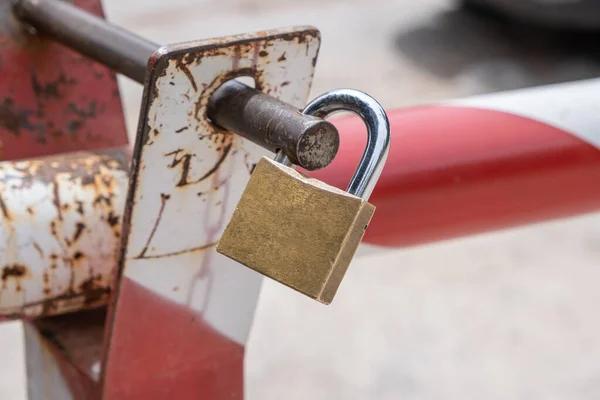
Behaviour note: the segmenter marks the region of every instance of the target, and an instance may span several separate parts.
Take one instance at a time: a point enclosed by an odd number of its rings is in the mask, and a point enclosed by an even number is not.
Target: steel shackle
[[[384,109],[375,99],[362,91],[351,89],[337,89],[324,93],[313,100],[302,110],[303,114],[324,118],[336,112],[348,111],[358,115],[365,122],[368,137],[366,147],[356,170],[351,179],[346,191],[365,200],[369,198],[381,173],[389,152],[390,144],[390,125]],[[292,165],[288,158],[280,151],[274,160],[286,165]]]

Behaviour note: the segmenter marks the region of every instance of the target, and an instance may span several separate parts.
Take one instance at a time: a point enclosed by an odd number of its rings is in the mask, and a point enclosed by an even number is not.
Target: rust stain
[[[287,60],[286,54],[285,50],[277,60],[278,62],[282,62]]]
[[[184,73],[190,82],[195,92],[197,92],[198,88],[194,78],[186,63],[185,63],[180,60],[177,61],[176,67]]]
[[[187,153],[182,149],[178,149],[172,152],[165,154],[165,156],[173,156],[173,161],[169,164],[168,168],[174,168],[181,164],[181,173],[180,178],[176,186],[181,187],[192,184],[196,184],[201,182],[209,177],[214,173],[215,173],[226,158],[232,147],[232,143],[228,143],[222,150],[221,156],[211,168],[198,179],[191,181],[189,180],[189,176],[191,168],[191,159],[196,155]],[[225,137],[220,140],[224,141]]]
[[[232,143],[229,143],[224,149],[221,156],[214,166],[195,182],[200,182],[208,178],[209,177],[218,170],[220,166],[224,161],[226,158],[232,147]]]
[[[84,298],[84,304],[87,305],[95,303],[104,298],[111,291],[110,287],[103,286],[98,283],[100,277],[91,277],[80,284],[79,289]]]
[[[76,200],[75,202],[77,206],[76,209],[76,210],[80,215],[84,215],[83,201]]]
[[[67,130],[74,136],[84,125],[84,121],[82,120],[71,120],[67,125]]]
[[[95,183],[95,175],[94,175],[90,173],[89,174],[85,174],[82,176],[81,177],[81,185],[83,186],[94,185]]]
[[[51,314],[54,310],[58,308],[56,304],[54,304],[53,300],[58,301],[61,297],[62,296],[57,296],[53,298],[48,298],[36,304],[34,303],[33,305],[41,304],[42,306],[42,313],[43,315],[47,315]],[[63,297],[67,297],[68,298],[67,296],[63,295]]]
[[[292,32],[282,35],[282,39],[286,41],[296,41],[300,44],[306,42],[308,38],[316,38],[320,37],[320,35],[319,31],[310,29],[312,30],[308,30],[301,32]]]
[[[74,234],[71,240],[71,243],[75,243],[81,236],[86,226],[85,224],[81,222],[77,222],[76,225]]]
[[[183,149],[178,149],[169,153],[165,154],[165,156],[173,156],[173,160],[168,167],[173,168],[180,164],[182,165],[182,170],[181,174],[180,179],[176,186],[179,187],[184,186],[189,184],[188,180],[188,176],[190,171],[191,159],[194,155],[193,154],[185,153]],[[179,158],[180,153],[184,153]]]
[[[108,176],[102,176],[100,180],[104,186],[108,189],[110,189],[112,188],[114,184],[114,180],[112,177]]]
[[[154,235],[162,218],[162,217],[166,203],[170,198],[170,194],[161,193],[161,204],[157,218],[144,247],[140,253],[135,259],[139,259],[148,258],[144,256],[148,249]]]
[[[34,130],[34,126],[29,121],[29,117],[34,113],[31,111],[27,111],[17,110],[14,99],[9,97],[4,99],[2,103],[0,103],[0,126],[5,128],[14,135],[20,135],[22,129],[31,131]]]
[[[37,78],[35,74],[31,74],[31,80],[32,88],[37,97],[44,99],[60,99],[60,95],[59,90],[60,86],[65,85],[73,85],[77,84],[77,80],[72,78],[68,79],[61,71],[59,78],[55,81],[50,82],[42,84]]]
[[[156,259],[170,257],[193,252],[202,251],[209,249],[216,246],[219,242],[213,242],[208,244],[200,246],[182,250],[162,254],[146,256],[141,257],[139,256],[134,259]]]
[[[244,67],[246,68],[239,68],[234,57],[232,70],[224,73],[214,78],[204,89],[195,105],[194,118],[199,121],[202,119],[206,120],[210,119],[207,114],[207,105],[210,98],[215,91],[224,83],[230,80],[240,77],[250,77],[254,79],[256,88],[258,90],[262,90],[264,85],[263,71],[252,68]],[[228,134],[228,131],[223,131],[219,134]],[[200,115],[200,111],[203,111],[203,115]]]
[[[55,206],[57,210],[58,219],[61,221],[63,220],[63,216],[61,207],[59,190],[58,183],[59,182],[55,182],[53,186],[53,199],[52,201]]]
[[[93,99],[88,105],[87,109],[78,107],[75,103],[68,103],[67,109],[71,112],[82,118],[86,119],[90,118],[97,117],[97,102]]]
[[[53,219],[50,223],[50,229],[51,235],[58,239],[58,235],[56,223]]]
[[[8,280],[10,278],[15,278],[19,279],[25,277],[28,273],[28,269],[23,265],[14,263],[16,264],[12,264],[6,265],[2,268],[1,280],[4,281]]]
[[[83,292],[77,293],[69,289],[58,295],[51,297],[51,288],[45,288],[44,291],[47,297],[42,300],[28,303],[23,309],[42,306],[42,315],[51,315],[57,310],[65,311],[80,308],[82,302],[86,306],[99,305],[105,302],[111,292],[110,286],[103,286],[98,283],[100,277],[94,277],[82,282],[78,289]],[[23,312],[5,316],[9,319],[20,318]]]
[[[119,216],[115,215],[113,211],[110,211],[107,218],[107,221],[110,226],[113,227],[117,226],[119,222]]]
[[[99,195],[94,199],[93,204],[95,206],[100,205],[103,203],[107,206],[112,206],[112,201],[111,196],[110,194],[106,196],[104,195]]]
[[[12,218],[9,213],[8,209],[4,200],[1,194],[0,195],[0,209],[5,220],[12,220]]]
[[[233,49],[232,68],[233,70],[237,70],[239,67],[239,63],[242,54],[240,45],[238,44],[239,45],[234,45]]]

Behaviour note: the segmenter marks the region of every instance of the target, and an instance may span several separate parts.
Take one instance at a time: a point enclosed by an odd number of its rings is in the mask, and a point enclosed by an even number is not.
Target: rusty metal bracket
[[[214,92],[225,82],[237,76],[252,76],[258,89],[298,108],[304,105],[308,96],[320,43],[320,33],[312,27],[266,32],[168,46],[158,49],[151,58],[143,100],[123,224],[123,251],[120,262],[121,277],[110,320],[108,345],[104,367],[104,399],[156,398],[161,392],[175,398],[241,398],[243,390],[243,348],[252,322],[261,280],[259,275],[216,253],[215,246],[232,214],[256,162],[266,151],[253,143],[212,124],[207,117],[207,105]]]

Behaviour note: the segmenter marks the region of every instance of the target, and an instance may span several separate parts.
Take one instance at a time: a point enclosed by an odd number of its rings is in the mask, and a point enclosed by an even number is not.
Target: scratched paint
[[[155,81],[151,91],[147,117],[148,127],[140,141],[143,145],[133,202],[136,206],[133,211],[127,249],[125,275],[155,289],[160,294],[178,302],[187,303],[199,310],[203,309],[205,300],[194,292],[194,285],[206,286],[208,271],[226,274],[229,269],[243,273],[248,272],[214,252],[214,247],[224,229],[249,177],[250,171],[260,156],[268,154],[257,146],[231,133],[217,129],[206,118],[206,106],[211,93],[231,76],[248,74],[255,78],[260,89],[301,108],[306,101],[313,69],[312,62],[318,48],[318,36],[312,30],[313,34],[299,35],[291,40],[262,40],[256,43],[238,39],[238,43],[206,50],[195,54],[167,49],[173,56],[166,56],[156,63],[162,74]],[[247,329],[238,332],[234,329],[227,334],[243,343]],[[286,61],[278,62],[282,54],[286,54]],[[220,265],[218,269],[209,267],[212,263]],[[180,286],[180,290],[172,291],[174,286]],[[292,82],[282,87],[282,82]],[[172,283],[167,286],[165,279]]]
[[[12,160],[44,156],[56,153],[106,148],[125,145],[127,138],[119,93],[114,72],[63,46],[39,35],[32,34],[19,23],[11,11],[13,1],[0,1],[0,160]],[[96,15],[102,15],[101,0],[73,0],[75,5]]]
[[[0,163],[0,317],[11,318],[46,316],[105,304],[112,289],[120,241],[122,215],[128,179],[128,151],[124,150],[78,153],[25,161]]]
[[[152,397],[162,393],[180,398],[237,399],[242,397],[243,348],[252,322],[261,281],[258,274],[216,253],[215,246],[231,216],[257,160],[268,153],[252,143],[212,125],[206,116],[206,106],[211,95],[224,81],[243,74],[253,77],[258,89],[300,108],[306,104],[320,42],[318,30],[303,27],[283,31],[267,32],[168,46],[157,51],[149,68],[142,108],[123,232],[126,246],[121,263],[123,272],[113,318],[105,371],[105,398],[135,399]],[[140,355],[143,347],[154,349],[158,354]],[[153,329],[157,322],[172,329]],[[141,330],[149,334],[131,335]],[[153,304],[148,309],[141,304]]]

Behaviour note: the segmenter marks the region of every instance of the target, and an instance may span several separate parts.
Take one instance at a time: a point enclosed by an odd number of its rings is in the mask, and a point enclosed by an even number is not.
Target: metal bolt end
[[[339,135],[337,128],[329,122],[319,118],[314,118],[314,120],[306,121],[302,132],[297,142],[297,146],[295,151],[297,160],[291,159],[293,163],[301,166],[305,169],[311,171],[321,169],[329,165],[335,157],[338,151],[340,142]]]

